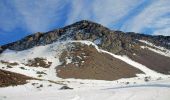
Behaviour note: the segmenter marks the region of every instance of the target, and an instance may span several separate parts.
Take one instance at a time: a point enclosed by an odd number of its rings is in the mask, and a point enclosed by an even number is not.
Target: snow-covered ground
[[[90,80],[83,83],[76,82],[76,80],[73,81],[75,82],[68,83],[66,84],[70,87],[74,89],[61,90],[60,88],[64,85],[60,84],[50,83],[46,81],[31,81],[27,84],[19,86],[13,87],[0,88],[0,100],[169,100],[170,96],[170,81],[164,81],[150,82],[146,84],[130,85],[118,86],[111,82],[110,83],[106,81],[90,81]],[[31,84],[35,83],[34,84],[34,85]],[[42,87],[39,86],[41,85]]]
[[[16,87],[10,87],[0,88],[0,100],[57,100],[105,100],[103,99],[110,100],[170,100],[170,76],[161,74],[154,71],[150,69],[145,66],[138,63],[125,56],[116,55],[107,51],[98,48],[96,44],[100,44],[100,39],[95,41],[95,43],[88,41],[75,41],[57,42],[44,46],[40,46],[19,52],[11,50],[7,50],[0,55],[0,60],[7,61],[11,63],[16,62],[20,65],[13,66],[9,68],[4,64],[0,62],[0,69],[18,73],[36,78],[43,79],[41,80],[34,80],[28,81],[28,83],[24,85],[14,86]],[[98,52],[106,53],[131,65],[136,68],[137,68],[144,72],[144,74],[138,74],[137,77],[122,79],[117,80],[113,81],[95,80],[68,79],[62,79],[56,76],[56,72],[55,67],[60,64],[59,60],[59,56],[63,50],[67,48],[67,43],[78,42],[83,43],[88,45],[92,45],[96,48]],[[48,61],[52,62],[52,64],[49,68],[35,67],[29,67],[24,64],[30,59],[37,58],[35,57],[44,58]],[[74,89],[61,90],[62,86],[67,86]],[[37,71],[46,73],[39,77]],[[149,79],[146,83],[146,78],[147,76]],[[148,42],[143,42],[146,43]],[[150,45],[152,44],[147,44]],[[23,68],[20,67],[25,67]]]
[[[61,55],[62,50],[66,48],[66,46],[64,42],[58,42],[44,46],[40,46],[18,52],[17,51],[9,50],[4,51],[0,56],[0,61],[6,61],[12,63],[12,62],[16,62],[20,65],[17,65],[12,68],[7,68],[5,64],[1,63],[0,64],[0,69],[6,70],[9,71],[15,72],[29,76],[37,78],[52,80],[56,80],[59,78],[57,77],[56,76],[56,72],[55,67],[59,65],[60,65],[59,58],[60,53]],[[52,66],[51,64],[50,68],[34,67],[30,67],[25,65],[24,63],[26,63],[31,59],[38,58],[43,58],[47,60],[48,61],[52,62]],[[46,73],[44,74],[40,77],[37,76],[40,75],[36,73],[38,72],[42,72]],[[24,69],[22,68],[20,67],[24,67]]]

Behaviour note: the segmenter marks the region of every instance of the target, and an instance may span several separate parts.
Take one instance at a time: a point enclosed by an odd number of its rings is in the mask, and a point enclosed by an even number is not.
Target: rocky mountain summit
[[[103,49],[107,50],[114,53],[123,54],[127,51],[131,51],[133,49],[132,47],[137,45],[140,44],[137,40],[143,39],[155,44],[155,45],[164,47],[168,49],[170,49],[170,36],[154,36],[142,34],[132,33],[134,32],[128,32],[126,33],[121,31],[117,31],[111,30],[101,25],[90,21],[84,20],[83,20],[70,25],[63,28],[58,29],[44,33],[38,32],[32,35],[30,35],[18,41],[8,44],[4,45],[0,47],[0,52],[8,48],[8,49],[15,50],[19,51],[28,49],[33,47],[36,46],[49,44],[55,42],[55,41],[72,39],[73,40],[88,40],[94,42],[101,42],[97,44]]]

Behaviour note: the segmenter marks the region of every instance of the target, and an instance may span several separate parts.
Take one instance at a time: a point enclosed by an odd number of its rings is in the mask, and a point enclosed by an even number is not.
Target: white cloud
[[[168,27],[169,28],[164,28],[160,29],[153,33],[153,35],[159,35],[170,36],[170,28]]]
[[[170,1],[168,0],[159,0],[152,2],[149,6],[143,9],[143,11],[136,16],[135,15],[134,19],[129,20],[122,28],[123,30],[128,31],[137,32],[141,32],[145,31],[146,28],[152,30],[153,32],[153,34],[158,35],[170,35],[170,23],[169,25],[170,21]]]
[[[87,19],[92,20],[94,21],[102,24],[108,26],[115,22],[119,20],[126,15],[130,11],[135,7],[142,2],[143,2],[143,0],[139,1],[139,0],[106,0],[91,0],[91,2],[88,2],[88,0],[73,0],[71,4],[72,10],[71,8],[71,12],[68,16],[69,20],[65,23],[68,24],[72,23],[81,19]]]
[[[0,20],[1,18],[0,24],[0,28],[1,30],[6,32],[10,32],[18,28],[26,30],[26,31],[31,33],[39,31],[46,32],[44,31],[49,31],[50,27],[51,29],[52,24],[59,22],[63,15],[63,11],[68,2],[68,0],[29,0],[17,0],[9,1],[7,0],[1,3],[0,1]]]
[[[100,0],[100,3],[98,0],[95,0],[94,4],[93,2],[93,13],[95,17],[96,18],[98,19],[96,20],[103,24],[108,26],[113,24],[117,21],[121,19],[121,18],[125,16],[135,7],[143,1],[141,0],[142,1],[136,0],[131,1],[133,0]]]

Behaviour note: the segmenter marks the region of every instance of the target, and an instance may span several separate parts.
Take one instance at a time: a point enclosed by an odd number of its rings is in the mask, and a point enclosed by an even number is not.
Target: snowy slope
[[[16,63],[20,64],[12,68],[7,68],[3,70],[6,70],[23,74],[29,76],[44,79],[53,80],[57,79],[56,75],[55,68],[57,65],[60,65],[59,59],[58,58],[60,54],[62,51],[62,49],[66,48],[65,43],[61,43],[58,42],[44,46],[40,46],[36,47],[26,50],[18,52],[17,51],[9,50],[4,51],[1,55],[0,60],[7,61],[11,63],[14,62],[18,62]],[[25,62],[26,64],[28,60],[36,58],[36,57],[43,58],[44,58],[48,61],[52,62],[52,66],[51,64],[50,68],[35,67],[31,67],[24,65]],[[38,71],[42,71],[46,73],[47,74],[41,77],[38,77],[37,72]],[[4,67],[5,65],[1,63],[0,64],[0,68]],[[20,68],[21,66],[25,68],[25,70],[24,70]]]
[[[71,40],[67,40],[69,41],[61,42],[55,42],[51,44],[48,45],[35,47],[27,50],[21,51],[19,51],[7,50],[2,53],[0,57],[0,61],[6,61],[11,63],[16,62],[20,65],[17,65],[12,68],[10,68],[6,67],[6,65],[0,62],[0,68],[4,70],[20,73],[25,75],[37,78],[49,80],[57,80],[61,78],[57,77],[56,76],[56,72],[55,67],[61,64],[61,62],[59,62],[59,56],[63,51],[63,50],[67,48],[68,44],[69,46],[71,42],[72,43],[76,42],[88,45],[92,45],[96,48],[98,52],[106,53],[114,57],[115,58],[119,59],[139,69],[145,73],[146,74],[137,75],[140,76],[144,77],[148,76],[154,79],[156,79],[160,77],[165,79],[170,76],[166,75],[164,75],[156,72],[150,69],[143,65],[132,60],[126,56],[124,55],[125,56],[116,55],[107,51],[101,49],[100,50],[96,44],[90,41],[80,40],[75,41]],[[28,60],[36,58],[36,57],[45,59],[48,61],[52,62],[52,64],[49,68],[35,67],[30,67],[24,64],[25,62],[26,64]],[[44,74],[40,77],[39,78],[37,72],[40,71],[38,72],[42,72],[46,73]],[[20,68],[22,67],[26,68],[24,69]]]
[[[14,68],[9,68],[4,64],[0,62],[0,69],[23,74],[29,76],[43,80],[36,80],[28,81],[28,84],[12,87],[0,88],[0,100],[25,100],[29,99],[44,100],[95,100],[93,99],[100,100],[106,99],[109,100],[152,100],[150,99],[157,100],[169,100],[170,96],[170,76],[161,74],[154,71],[141,64],[136,62],[125,56],[116,55],[107,51],[101,49],[96,45],[101,42],[98,39],[95,43],[88,41],[79,41],[67,40],[69,41],[62,42],[62,41],[43,46],[38,46],[27,50],[21,51],[5,50],[0,56],[0,60],[7,61],[11,63],[16,62],[20,65],[12,66]],[[56,76],[56,72],[55,67],[61,64],[59,60],[59,56],[62,52],[69,44],[76,42],[88,45],[92,45],[96,48],[98,52],[106,53],[131,65],[134,67],[139,69],[145,73],[143,74],[139,74],[138,77],[129,78],[121,79],[113,81],[91,80],[85,79],[87,80],[75,79],[62,79]],[[52,64],[49,68],[35,67],[31,67],[24,64],[30,59],[33,59],[37,57],[44,58],[48,61],[52,62]],[[61,90],[61,86],[68,86],[74,90]],[[37,71],[46,73],[39,77]],[[144,78],[149,77],[149,82],[146,82]],[[26,69],[20,69],[21,66]]]

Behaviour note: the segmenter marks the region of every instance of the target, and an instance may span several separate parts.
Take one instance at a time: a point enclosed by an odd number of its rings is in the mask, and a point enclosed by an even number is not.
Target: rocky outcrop
[[[32,59],[28,60],[26,64],[24,65],[31,67],[38,67],[49,68],[51,66],[52,62],[47,61],[47,59],[41,58],[37,58],[39,57]]]

